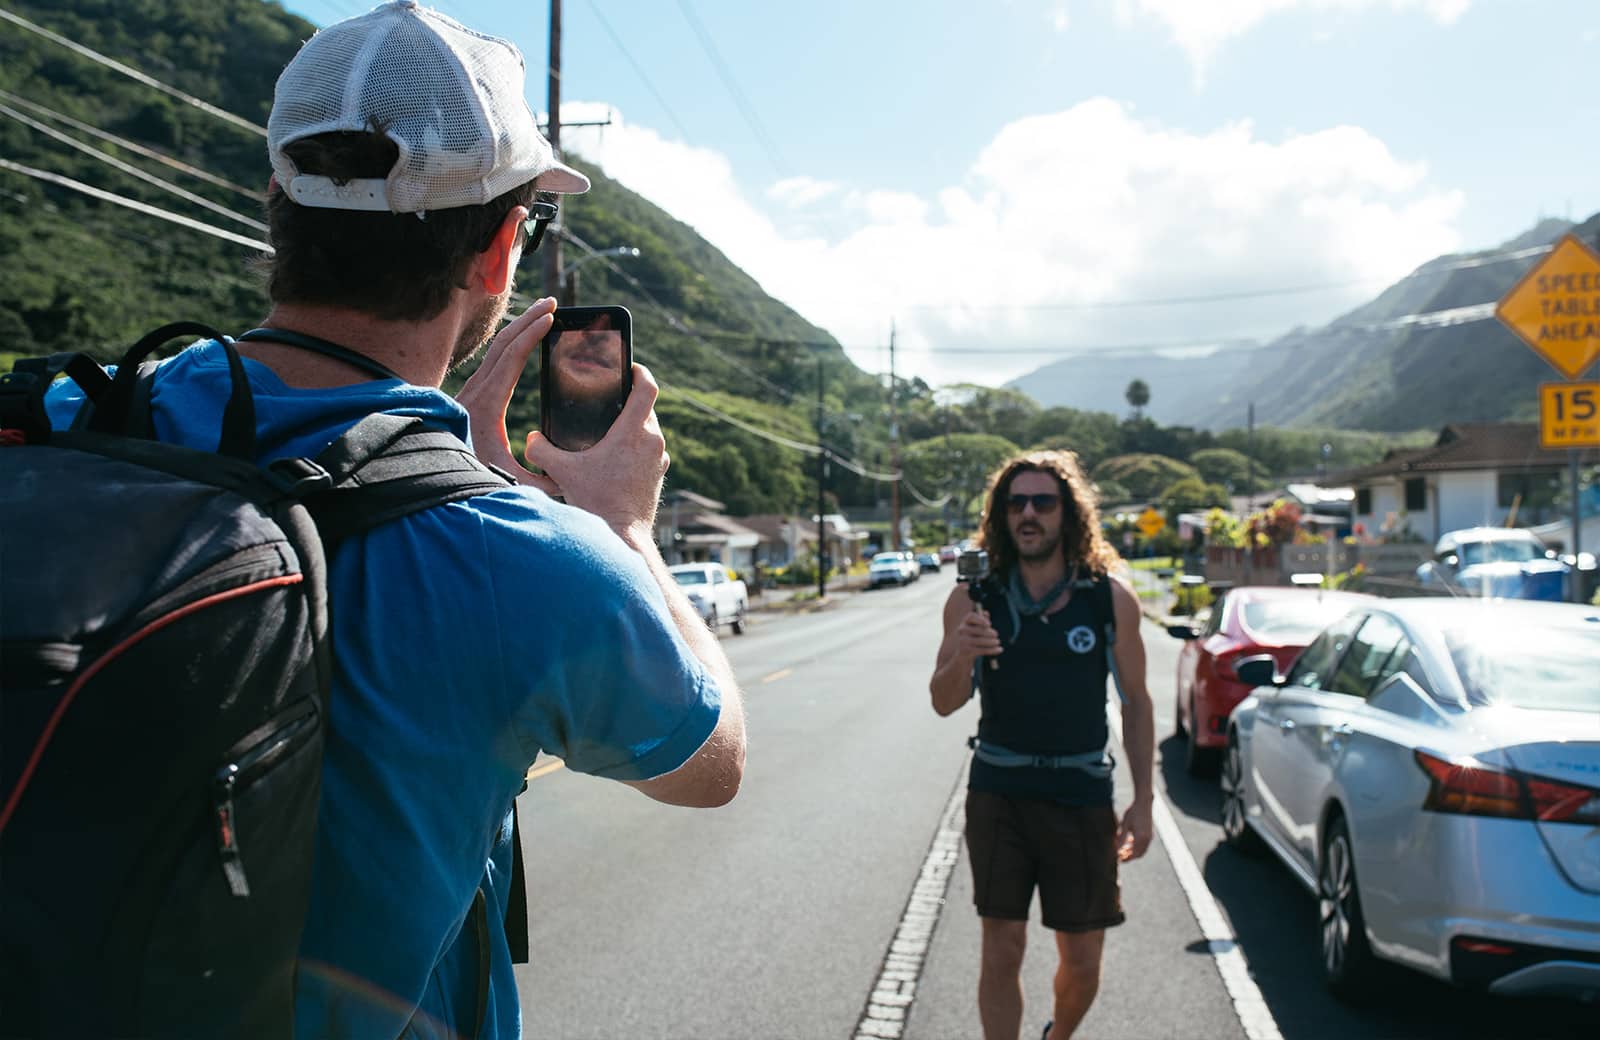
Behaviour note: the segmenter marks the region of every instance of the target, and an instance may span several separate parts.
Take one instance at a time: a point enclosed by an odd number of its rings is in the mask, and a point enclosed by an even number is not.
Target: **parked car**
[[[1561,560],[1529,530],[1510,528],[1478,527],[1450,532],[1441,537],[1435,547],[1434,558],[1417,567],[1416,576],[1420,583],[1482,597],[1544,600],[1558,602],[1569,600],[1568,585],[1573,579],[1573,568]]]
[[[942,563],[949,563],[956,562],[961,551],[959,546],[951,544],[942,547],[939,551],[939,558]]]
[[[707,625],[715,632],[722,623],[730,624],[735,635],[743,634],[746,626],[748,599],[746,584],[733,576],[721,563],[692,563],[671,566],[669,570]]]
[[[1440,978],[1506,995],[1600,996],[1600,609],[1576,605],[1419,597],[1365,606],[1336,621],[1307,647],[1284,678],[1268,654],[1235,665],[1242,680],[1262,683],[1231,715],[1221,789],[1224,834],[1236,846],[1266,845],[1319,900],[1322,974],[1331,989],[1345,997],[1362,995],[1384,961],[1403,964]]]
[[[915,556],[921,573],[941,573],[941,558],[934,553],[922,553]]]
[[[876,588],[882,585],[893,584],[899,587],[908,584],[913,578],[908,571],[904,554],[895,551],[877,553],[870,562],[868,580],[869,588]]]
[[[1202,620],[1168,625],[1168,632],[1186,642],[1177,658],[1175,732],[1185,738],[1185,766],[1192,776],[1214,776],[1226,743],[1226,725],[1230,712],[1249,694],[1251,687],[1239,679],[1233,667],[1239,660],[1263,654],[1271,655],[1281,672],[1286,671],[1301,651],[1327,625],[1351,609],[1373,599],[1356,593],[1287,587],[1248,586],[1227,590]]]

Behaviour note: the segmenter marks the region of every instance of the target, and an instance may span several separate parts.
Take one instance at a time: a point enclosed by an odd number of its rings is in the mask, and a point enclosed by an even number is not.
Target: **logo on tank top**
[[[1070,630],[1067,635],[1067,644],[1074,653],[1087,654],[1094,650],[1097,640],[1093,629],[1087,626],[1081,625]]]

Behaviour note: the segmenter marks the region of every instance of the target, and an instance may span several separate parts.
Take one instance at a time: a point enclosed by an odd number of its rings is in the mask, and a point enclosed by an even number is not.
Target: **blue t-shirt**
[[[441,1038],[469,1028],[476,1005],[479,948],[472,926],[462,927],[481,884],[489,896],[491,979],[485,1037],[520,1035],[516,987],[503,921],[511,873],[510,808],[537,753],[557,755],[574,771],[626,781],[663,775],[687,761],[716,727],[721,692],[678,634],[661,591],[645,565],[600,519],[527,487],[514,487],[411,515],[344,544],[331,562],[328,577],[335,658],[310,908],[302,943],[296,1007],[297,1036],[394,1038],[414,1019],[412,1036]],[[255,402],[260,460],[316,454],[359,419],[374,412],[425,417],[468,439],[467,413],[443,392],[390,380],[325,389],[291,389],[262,364],[245,360]],[[162,366],[153,390],[151,415],[161,440],[214,450],[230,385],[224,350],[210,341],[191,347]],[[47,399],[52,423],[68,425],[83,397],[74,384],[62,379]]]

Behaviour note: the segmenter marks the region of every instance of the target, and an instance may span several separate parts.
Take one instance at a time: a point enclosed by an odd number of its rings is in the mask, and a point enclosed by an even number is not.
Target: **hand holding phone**
[[[631,312],[620,306],[559,308],[542,344],[540,378],[540,428],[546,439],[564,451],[581,452],[600,442],[620,414],[632,388]]]

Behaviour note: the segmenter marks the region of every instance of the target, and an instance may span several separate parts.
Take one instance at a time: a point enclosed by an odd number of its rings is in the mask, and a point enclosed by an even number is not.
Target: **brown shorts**
[[[1043,924],[1053,930],[1065,932],[1095,931],[1123,923],[1115,844],[1117,819],[1111,806],[1072,806],[1039,799],[1020,798],[969,789],[966,805],[966,840],[973,876],[975,905],[980,916],[1027,921],[1035,885],[1039,889]]]

